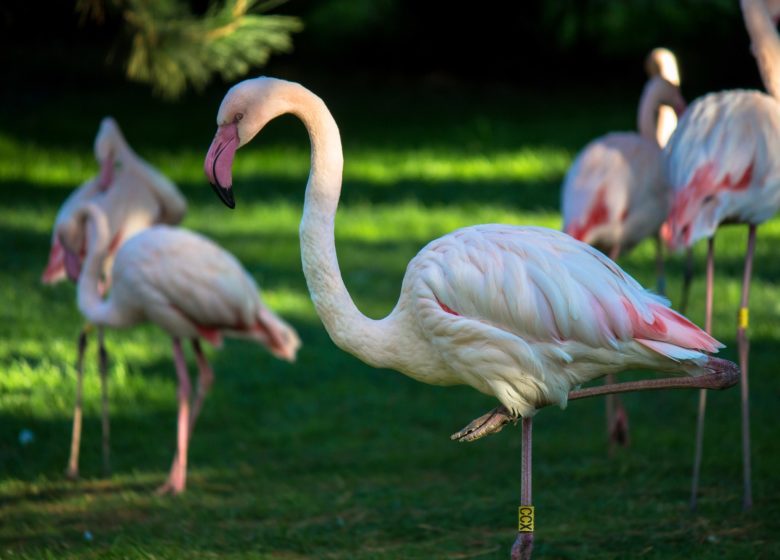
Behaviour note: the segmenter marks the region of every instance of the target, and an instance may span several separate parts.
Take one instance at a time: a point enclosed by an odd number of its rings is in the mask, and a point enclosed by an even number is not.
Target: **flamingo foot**
[[[530,560],[532,555],[533,545],[533,538],[534,534],[529,532],[519,532],[511,550],[511,560]]]
[[[156,489],[155,494],[159,496],[168,495],[176,495],[181,494],[185,490],[185,486],[183,481],[178,481],[173,477],[169,477],[169,479],[162,485]]]
[[[518,418],[502,405],[481,416],[469,423],[466,427],[450,436],[451,440],[463,442],[469,442],[474,441],[488,435],[500,432],[505,425],[511,422],[517,423]]]
[[[612,425],[610,429],[610,445],[626,448],[630,445],[630,441],[628,417],[624,407],[619,403],[614,413],[614,417]]]
[[[66,470],[65,472],[65,476],[68,480],[73,481],[77,481],[79,478],[79,471],[77,467],[75,468],[69,466]]]

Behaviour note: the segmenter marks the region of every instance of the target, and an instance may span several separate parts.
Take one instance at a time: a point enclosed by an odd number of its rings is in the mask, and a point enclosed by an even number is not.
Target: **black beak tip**
[[[224,188],[214,183],[210,183],[212,188],[217,195],[220,199],[228,208],[233,209],[235,208],[235,200],[233,194],[232,189],[228,188]]]

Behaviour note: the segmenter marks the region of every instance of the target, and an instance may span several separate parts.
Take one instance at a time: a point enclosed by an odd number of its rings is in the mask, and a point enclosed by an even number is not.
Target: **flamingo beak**
[[[105,192],[111,185],[114,179],[114,158],[112,153],[105,158],[101,164],[100,172],[98,182],[98,187],[100,191]]]
[[[41,277],[41,282],[45,284],[53,284],[66,276],[65,263],[65,253],[63,247],[59,241],[59,239],[55,237],[50,252],[48,263]]]
[[[204,163],[204,171],[214,191],[226,206],[232,209],[236,207],[232,189],[232,165],[235,153],[239,146],[238,127],[236,122],[219,126],[216,134],[207,153]]]

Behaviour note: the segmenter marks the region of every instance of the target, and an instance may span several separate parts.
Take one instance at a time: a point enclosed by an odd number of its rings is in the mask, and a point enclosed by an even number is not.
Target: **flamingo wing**
[[[460,378],[483,392],[494,394],[514,411],[529,413],[542,403],[557,402],[565,405],[567,392],[582,382],[631,367],[679,369],[678,362],[691,362],[691,374],[696,374],[707,352],[715,352],[722,345],[669,307],[664,299],[646,291],[601,252],[562,233],[540,228],[488,225],[462,229],[431,243],[409,264],[410,289],[415,299],[415,314],[424,334]]]
[[[727,219],[758,223],[767,219],[777,211],[780,185],[780,167],[776,155],[780,149],[780,104],[769,96],[759,92],[738,90],[710,94],[696,100],[684,114],[675,133],[666,148],[666,176],[675,194],[669,220],[677,244],[689,245],[701,238],[713,234],[719,223]]]
[[[130,307],[142,306],[145,316],[175,334],[182,330],[181,321],[196,329],[204,336],[215,330],[242,331],[251,329],[256,324],[261,305],[257,286],[235,257],[207,238],[187,230],[160,225],[152,227],[136,235],[124,244],[118,253],[114,268],[114,297]],[[194,336],[191,331],[178,334],[182,336]]]

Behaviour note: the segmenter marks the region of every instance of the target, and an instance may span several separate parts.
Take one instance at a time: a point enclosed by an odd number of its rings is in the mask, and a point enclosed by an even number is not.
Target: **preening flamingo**
[[[98,205],[86,204],[79,212],[79,217],[86,221],[88,252],[78,284],[78,303],[80,311],[92,324],[114,328],[123,328],[146,322],[155,323],[172,337],[174,359],[178,382],[178,398],[177,449],[168,479],[159,492],[179,493],[185,490],[188,443],[205,397],[212,384],[213,373],[198,341],[202,337],[216,347],[221,346],[223,337],[247,338],[263,345],[276,357],[292,362],[300,345],[296,332],[262,303],[255,283],[236,258],[205,237],[183,229],[160,225],[148,228],[127,241],[116,254],[112,272],[112,287],[107,299],[102,299],[98,284],[109,250],[111,238],[109,223]],[[181,338],[191,339],[199,370],[198,388],[192,402],[190,380],[181,344]]]
[[[79,212],[85,203],[95,203],[107,215],[111,240],[102,275],[103,287],[110,285],[111,266],[115,253],[124,242],[138,232],[156,223],[178,224],[183,218],[186,211],[186,201],[173,183],[137,155],[128,144],[114,119],[107,117],[102,120],[94,145],[95,156],[100,166],[99,175],[85,182],[68,197],[58,212],[53,230],[49,261],[42,277],[44,284],[55,283],[67,277],[76,282],[86,250],[85,226]],[[81,411],[83,359],[87,343],[88,326],[81,331],[78,339],[77,360],[77,383],[70,455],[66,472],[69,478],[77,478],[82,416]],[[106,360],[102,329],[98,327],[99,359],[102,398],[103,464],[104,471],[109,471],[109,429]]]
[[[218,111],[218,131],[205,158],[205,171],[215,191],[228,206],[234,207],[231,167],[236,150],[251,140],[271,119],[290,112],[305,123],[311,142],[311,167],[300,230],[303,269],[315,308],[335,344],[370,365],[395,369],[421,382],[438,385],[467,384],[498,399],[501,405],[451,437],[466,442],[500,430],[505,423],[523,418],[524,458],[523,465],[523,506],[530,506],[530,465],[531,419],[538,408],[551,404],[566,405],[571,389],[582,383],[629,368],[656,369],[688,377],[633,383],[630,387],[685,386],[722,387],[737,382],[735,364],[706,355],[719,349],[719,343],[673,310],[659,297],[649,293],[602,253],[562,233],[542,228],[484,225],[461,229],[427,244],[408,265],[397,306],[382,320],[369,319],[357,309],[342,280],[335,248],[334,221],[341,190],[343,160],[338,127],[322,100],[297,83],[263,77],[239,83],[228,92]],[[523,532],[513,554],[530,557],[533,532]],[[616,389],[599,386],[598,394]]]
[[[670,248],[691,247],[698,239],[708,238],[705,329],[711,330],[712,297],[714,270],[714,234],[721,223],[747,223],[749,230],[741,299],[738,315],[737,338],[742,376],[741,384],[744,494],[743,506],[746,510],[752,506],[748,380],[749,343],[747,338],[749,291],[757,226],[772,217],[780,207],[780,128],[780,42],[774,22],[780,14],[780,1],[766,3],[762,0],[741,0],[741,8],[761,76],[769,95],[757,91],[735,90],[709,94],[691,104],[667,147],[667,177],[675,192],[666,230]],[[700,397],[691,499],[691,508],[696,507],[701,456],[706,393],[702,392]]]
[[[562,206],[565,232],[577,239],[599,248],[615,260],[647,237],[655,236],[658,241],[656,259],[659,292],[664,293],[663,257],[659,229],[667,216],[670,189],[664,174],[662,143],[668,140],[670,119],[675,119],[686,107],[679,89],[679,77],[675,58],[667,49],[655,49],[648,58],[648,70],[657,73],[648,80],[641,96],[637,118],[639,132],[613,132],[593,140],[578,154],[566,175],[562,188]],[[611,453],[616,445],[627,446],[629,442],[627,413],[617,396],[607,396],[606,401],[608,435]],[[659,72],[677,80],[677,84],[667,81]],[[614,378],[607,376],[605,383],[614,383]],[[667,108],[669,113],[660,113]]]

